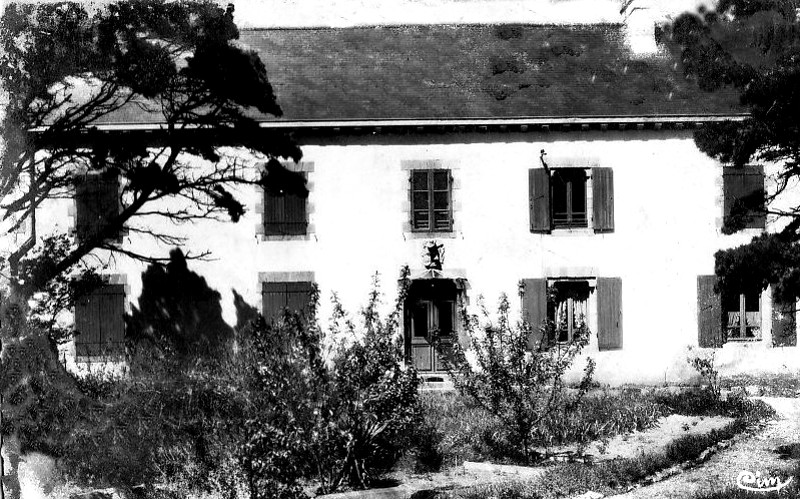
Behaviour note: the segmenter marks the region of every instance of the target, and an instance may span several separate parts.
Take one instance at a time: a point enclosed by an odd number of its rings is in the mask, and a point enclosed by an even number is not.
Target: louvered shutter
[[[698,335],[698,345],[703,348],[714,348],[721,347],[723,343],[722,320],[722,311],[721,296],[714,289],[718,278],[714,275],[702,275],[697,277]]]
[[[744,226],[746,228],[765,228],[766,216],[763,210],[764,190],[764,176],[763,165],[746,165],[742,167],[727,167],[723,169],[723,180],[724,216],[728,217],[736,203],[743,203],[747,206],[751,207],[750,214]]]
[[[622,349],[623,345],[622,328],[622,307],[621,296],[622,290],[621,279],[616,277],[611,278],[607,277],[597,278],[598,327],[598,346],[600,351]]]
[[[773,346],[797,346],[796,320],[796,315],[797,305],[794,300],[782,301],[773,288],[772,298],[773,302],[772,330]]]
[[[550,185],[550,178],[547,171],[543,168],[529,169],[529,185],[530,227],[531,232],[538,233],[549,233],[551,229]]]
[[[99,316],[96,301],[92,299],[91,293],[76,298],[75,307],[75,329],[76,335],[75,340],[76,356],[84,357],[97,355],[100,342],[100,325],[96,318]]]
[[[309,282],[288,282],[286,285],[286,306],[290,311],[299,313],[305,317],[307,317],[309,310],[309,305],[312,288],[312,284]]]
[[[593,227],[595,232],[613,232],[614,228],[614,200],[613,177],[613,170],[609,168],[596,167],[592,169],[593,221]]]
[[[547,317],[547,280],[538,278],[536,279],[523,279],[524,292],[522,296],[522,319],[530,325],[532,332],[528,342],[528,348],[533,351],[541,346],[542,338],[542,326]]]

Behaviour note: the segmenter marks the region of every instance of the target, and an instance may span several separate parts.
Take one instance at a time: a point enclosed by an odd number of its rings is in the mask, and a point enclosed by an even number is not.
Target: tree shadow
[[[152,347],[163,357],[171,357],[177,360],[188,360],[218,352],[233,336],[233,329],[222,319],[221,296],[219,292],[209,287],[204,277],[188,269],[186,258],[178,247],[170,251],[170,260],[166,265],[152,264],[142,274],[142,291],[137,306],[133,306],[131,315],[126,317],[126,341],[133,349]]]
[[[235,289],[231,289],[234,297],[234,305],[236,310],[237,322],[234,328],[236,332],[241,332],[248,324],[257,319],[259,312],[257,308],[252,306],[244,300],[243,296],[238,293]]]

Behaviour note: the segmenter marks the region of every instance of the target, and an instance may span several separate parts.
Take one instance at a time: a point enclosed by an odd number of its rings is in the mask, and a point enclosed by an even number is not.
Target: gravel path
[[[769,422],[765,428],[754,435],[735,443],[729,448],[715,455],[705,464],[659,483],[613,497],[617,499],[653,499],[690,498],[699,493],[719,490],[734,486],[737,475],[744,470],[754,472],[772,472],[774,477],[776,470],[782,470],[780,478],[784,479],[797,462],[781,459],[773,450],[779,446],[796,443],[800,443],[800,399],[792,398],[763,397],[760,399],[771,405],[779,414],[779,420]]]

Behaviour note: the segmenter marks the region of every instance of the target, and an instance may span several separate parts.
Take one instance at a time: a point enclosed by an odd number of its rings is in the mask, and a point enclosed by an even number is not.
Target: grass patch
[[[748,386],[759,386],[761,395],[783,397],[798,397],[800,390],[798,383],[800,380],[800,371],[786,373],[772,373],[742,374],[726,377],[721,380],[721,387],[729,389],[734,389],[738,388],[743,389]]]

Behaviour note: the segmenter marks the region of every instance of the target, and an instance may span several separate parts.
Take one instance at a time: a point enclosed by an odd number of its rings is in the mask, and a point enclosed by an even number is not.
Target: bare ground
[[[793,398],[763,397],[763,401],[771,405],[778,413],[780,419],[770,422],[761,430],[748,438],[736,442],[730,447],[714,456],[701,466],[650,486],[640,488],[625,494],[613,496],[617,499],[645,499],[690,498],[699,493],[717,491],[734,486],[737,475],[742,471],[769,473],[773,476],[786,477],[797,463],[782,459],[774,450],[779,446],[800,443],[800,399]]]

